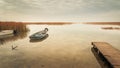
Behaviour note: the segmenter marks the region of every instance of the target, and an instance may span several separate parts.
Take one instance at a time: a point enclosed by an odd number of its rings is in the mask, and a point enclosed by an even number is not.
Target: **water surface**
[[[104,26],[102,25],[94,25],[76,24],[72,24],[70,25],[27,25],[27,26],[29,29],[31,31],[26,34],[28,35],[21,38],[20,39],[21,35],[18,39],[13,40],[10,38],[11,40],[7,41],[3,44],[0,44],[0,68],[102,68],[93,54],[91,50],[92,44],[91,46],[91,42],[96,41],[101,41],[110,43],[114,47],[120,50],[120,31],[118,30],[103,30],[100,28]],[[47,27],[49,29],[48,33],[49,35],[48,37],[41,41],[33,41],[31,42],[29,38],[30,35],[38,31],[42,30]],[[17,50],[11,50],[11,46],[13,45],[14,46],[19,46],[15,49]],[[108,25],[103,25],[106,26],[110,26]]]

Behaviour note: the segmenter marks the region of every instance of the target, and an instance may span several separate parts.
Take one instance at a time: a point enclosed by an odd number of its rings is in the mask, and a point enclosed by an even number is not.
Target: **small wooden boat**
[[[47,34],[44,38],[40,39],[30,39],[29,42],[34,43],[38,42],[42,42],[43,41],[49,37],[49,34]]]
[[[49,35],[47,34],[48,28],[45,28],[44,30],[38,32],[33,34],[34,35],[29,36],[30,39],[37,39],[35,40],[39,39],[37,40],[42,39],[44,38]]]

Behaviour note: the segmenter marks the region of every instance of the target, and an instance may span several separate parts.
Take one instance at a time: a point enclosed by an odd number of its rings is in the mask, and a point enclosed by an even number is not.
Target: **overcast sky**
[[[94,21],[116,21],[120,22],[120,0],[0,0],[0,20],[3,21],[62,21],[79,22],[87,22]]]

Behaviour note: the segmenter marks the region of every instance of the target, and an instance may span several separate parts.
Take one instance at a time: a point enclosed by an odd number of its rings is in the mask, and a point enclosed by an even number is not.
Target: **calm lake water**
[[[114,47],[120,50],[120,30],[105,30],[101,29],[101,27],[106,26],[112,26],[110,25],[95,25],[77,24],[71,24],[67,25],[27,25],[30,31],[22,36],[17,36],[18,38],[16,39],[15,40],[13,35],[9,40],[5,39],[0,40],[1,41],[0,48],[0,68],[101,68],[101,66],[98,62],[93,53],[91,50],[92,44],[91,46],[91,42],[95,41],[106,42],[110,43]],[[34,41],[36,40],[30,40],[29,37],[32,34],[38,31],[42,30],[47,27],[49,29],[48,33],[49,35],[48,37],[42,40]],[[15,49],[17,50],[12,50],[11,46],[13,45],[14,46],[19,46]],[[119,27],[120,27],[120,26],[116,26]]]

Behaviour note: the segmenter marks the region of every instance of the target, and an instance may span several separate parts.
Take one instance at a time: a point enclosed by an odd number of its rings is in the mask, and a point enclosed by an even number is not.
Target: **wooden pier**
[[[113,68],[120,68],[120,51],[111,46],[109,43],[103,42],[92,42],[93,48],[95,48],[98,54],[102,54],[102,55],[107,61],[111,66]]]

